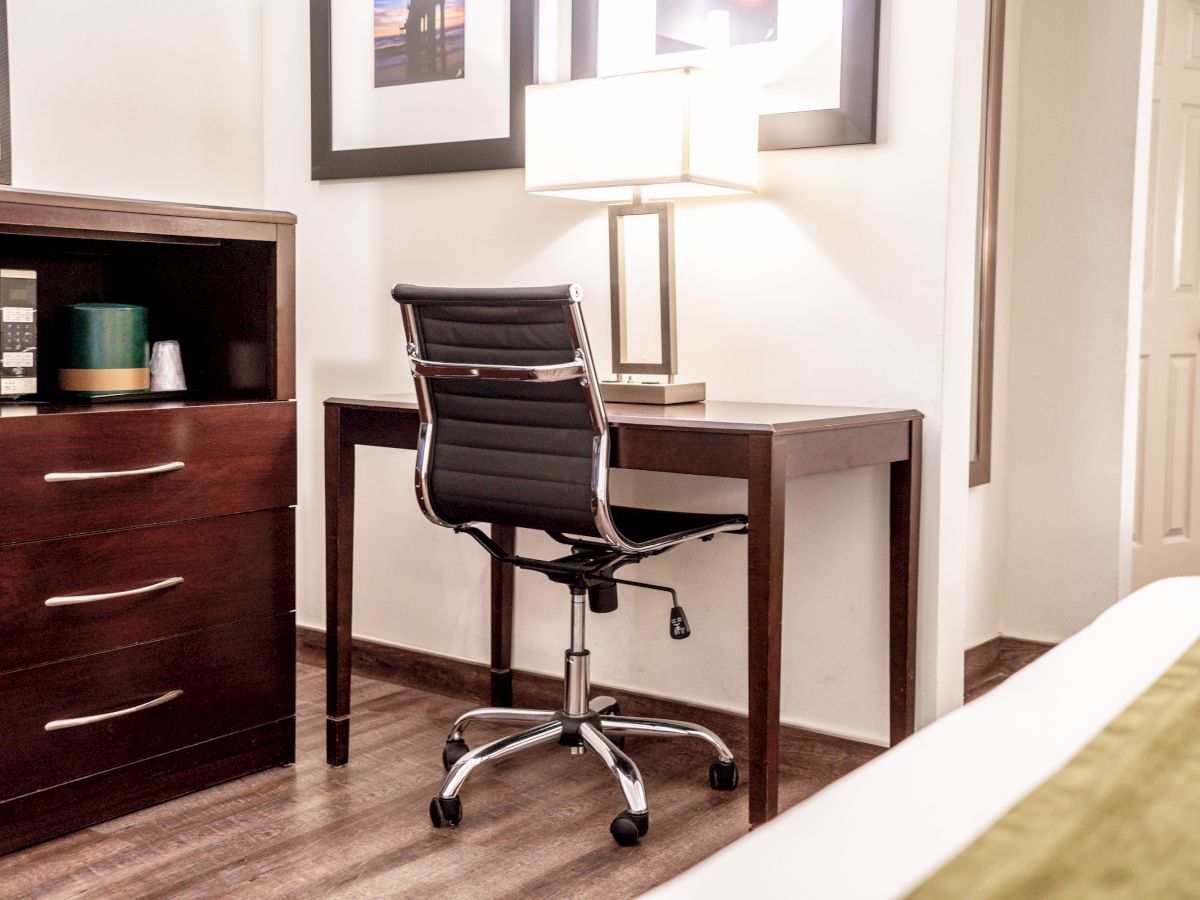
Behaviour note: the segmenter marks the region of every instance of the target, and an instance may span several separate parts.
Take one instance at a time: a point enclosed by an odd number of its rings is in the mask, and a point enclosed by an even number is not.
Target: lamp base
[[[706,394],[705,382],[675,383],[649,383],[600,381],[600,393],[606,403],[629,403],[655,405],[670,405],[704,401]]]

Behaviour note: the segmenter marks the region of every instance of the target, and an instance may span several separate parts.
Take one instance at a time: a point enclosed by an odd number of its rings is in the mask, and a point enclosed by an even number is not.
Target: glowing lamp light
[[[527,192],[595,201],[630,201],[639,187],[647,200],[754,192],[757,177],[758,109],[753,91],[729,79],[692,67],[531,86],[526,89],[526,188]]]
[[[531,193],[609,203],[609,253],[614,372],[618,380],[599,385],[606,401],[663,404],[695,402],[705,399],[704,382],[677,382],[677,348],[673,198],[753,193],[756,185],[758,144],[758,102],[753,90],[723,76],[691,67],[530,86],[526,90],[526,190]],[[655,249],[650,278],[642,280],[658,297],[656,352],[640,356],[631,349],[636,343],[645,348],[647,329],[630,329],[631,310],[648,291],[627,282],[631,263],[650,242]],[[625,226],[652,216],[657,218],[657,241],[636,240],[639,226]],[[667,381],[634,381],[635,376],[665,376]],[[627,230],[633,239],[627,248]]]

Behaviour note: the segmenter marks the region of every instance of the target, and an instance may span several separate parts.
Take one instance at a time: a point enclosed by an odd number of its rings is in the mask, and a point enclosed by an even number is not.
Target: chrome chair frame
[[[417,390],[420,421],[414,486],[422,513],[435,524],[469,534],[491,555],[505,563],[541,572],[571,588],[571,640],[565,655],[563,707],[555,710],[486,707],[465,712],[455,722],[447,738],[443,761],[448,773],[429,810],[435,825],[457,825],[461,817],[460,791],[469,776],[482,765],[554,740],[569,747],[574,756],[591,750],[616,778],[628,808],[612,822],[611,832],[620,845],[634,844],[649,829],[645,786],[639,768],[617,743],[627,736],[696,738],[707,742],[718,754],[708,777],[713,788],[731,789],[737,785],[737,770],[731,750],[714,732],[700,725],[664,719],[622,716],[613,697],[590,698],[589,655],[584,640],[587,584],[631,584],[675,594],[670,588],[618,579],[612,573],[621,566],[667,550],[689,539],[708,539],[721,532],[745,531],[745,523],[728,523],[678,536],[640,542],[627,539],[616,527],[609,502],[610,431],[580,309],[581,286],[571,284],[563,312],[575,352],[573,362],[541,366],[475,365],[425,359],[414,307],[401,300],[410,367]],[[476,526],[443,521],[433,506],[429,486],[435,426],[429,378],[503,380],[547,383],[578,379],[585,392],[592,427],[591,504],[595,528],[602,541],[570,538],[550,531],[551,537],[572,547],[572,556],[559,560],[535,560],[506,553]],[[525,728],[520,731],[468,751],[463,733],[475,721]]]
[[[527,381],[547,383],[578,379],[585,390],[593,431],[591,498],[593,516],[598,533],[606,544],[628,554],[646,554],[676,546],[678,540],[636,542],[626,539],[615,526],[609,501],[608,483],[610,444],[610,430],[580,308],[582,289],[578,284],[571,284],[569,302],[565,307],[566,325],[575,349],[575,360],[570,363],[541,366],[481,366],[433,361],[423,357],[415,311],[410,304],[402,304],[410,369],[418,392],[419,428],[415,477],[416,494],[423,513],[433,523],[443,527],[461,528],[440,518],[431,503],[428,485],[435,424],[432,417],[432,401],[427,380],[432,377]],[[688,540],[742,529],[735,527],[719,527],[688,536]]]

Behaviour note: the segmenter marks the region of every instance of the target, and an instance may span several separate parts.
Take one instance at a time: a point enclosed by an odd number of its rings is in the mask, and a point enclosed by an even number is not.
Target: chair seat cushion
[[[614,506],[611,510],[615,526],[626,539],[637,544],[667,538],[682,538],[688,535],[724,525],[746,525],[747,516],[735,514],[692,513]]]

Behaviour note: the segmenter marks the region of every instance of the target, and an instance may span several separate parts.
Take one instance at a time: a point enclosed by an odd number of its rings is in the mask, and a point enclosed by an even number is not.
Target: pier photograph
[[[376,88],[463,78],[465,58],[465,0],[374,0],[374,59]]]

